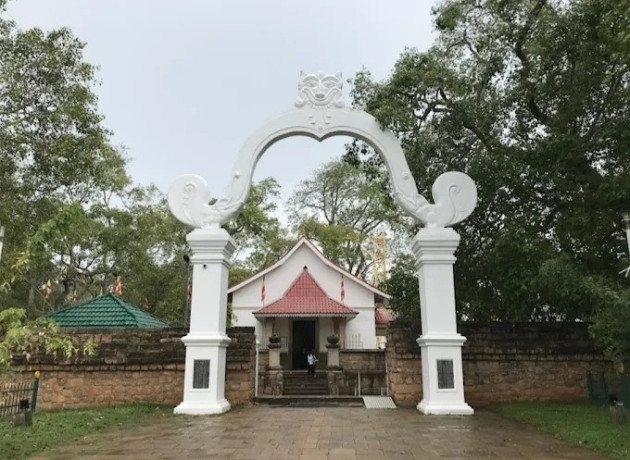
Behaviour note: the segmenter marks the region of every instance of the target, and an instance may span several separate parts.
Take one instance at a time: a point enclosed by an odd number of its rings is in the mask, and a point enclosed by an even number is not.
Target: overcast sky
[[[21,28],[38,27],[47,30],[67,25],[86,44],[85,58],[98,67],[100,110],[105,116],[104,126],[114,131],[114,143],[127,146],[131,162],[128,170],[137,184],[155,183],[164,193],[178,174],[195,173],[206,178],[214,195],[222,195],[238,151],[245,139],[269,117],[292,108],[300,70],[310,71],[342,72],[345,80],[365,66],[379,79],[386,78],[404,47],[428,48],[433,38],[431,15],[432,0],[324,0],[307,2],[298,0],[179,0],[11,0],[7,13]],[[341,156],[346,138],[333,138],[321,143],[305,138],[289,138],[273,146],[260,161],[254,177],[258,180],[271,175],[279,179],[285,199],[297,184],[326,160]]]

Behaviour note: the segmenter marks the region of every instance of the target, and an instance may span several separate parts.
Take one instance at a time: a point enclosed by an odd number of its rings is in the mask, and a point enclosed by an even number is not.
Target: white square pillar
[[[183,402],[175,408],[175,414],[218,414],[226,412],[230,409],[230,404],[225,398],[226,349],[231,340],[226,334],[228,271],[236,244],[223,228],[210,229],[196,229],[186,236],[192,251],[193,276],[190,327],[189,332],[182,340],[186,347],[186,353]]]
[[[419,280],[422,327],[422,334],[416,341],[421,348],[422,364],[423,398],[417,407],[422,413],[440,415],[473,415],[473,409],[465,403],[464,394],[461,348],[466,339],[457,332],[453,267],[455,261],[454,252],[459,244],[460,236],[452,228],[422,228],[412,242],[412,248],[416,258]]]

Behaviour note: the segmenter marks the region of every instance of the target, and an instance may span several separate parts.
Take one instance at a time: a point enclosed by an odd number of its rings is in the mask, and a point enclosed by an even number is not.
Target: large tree
[[[71,203],[77,203],[80,208],[94,199],[99,190],[118,190],[128,184],[129,180],[125,172],[125,161],[121,153],[110,144],[108,131],[101,125],[102,118],[97,109],[97,99],[92,89],[95,85],[94,68],[83,60],[83,45],[66,28],[45,33],[38,29],[21,30],[12,22],[3,17],[5,1],[0,0],[0,163],[2,167],[0,171],[0,221],[6,228],[6,238],[0,275],[3,280],[11,279],[17,288],[4,295],[7,304],[33,304],[35,292],[52,263],[41,250],[41,244],[33,244],[32,239],[35,235],[54,234],[54,227],[62,222]],[[29,262],[25,262],[24,253],[29,255]]]
[[[355,275],[364,278],[369,274],[371,266],[372,237],[378,234],[385,234],[402,224],[400,213],[392,198],[388,188],[389,182],[386,171],[382,168],[370,168],[369,172],[361,167],[346,161],[335,161],[324,165],[315,171],[311,178],[301,182],[288,202],[287,207],[290,220],[297,231],[320,244],[326,256]]]
[[[388,81],[375,82],[367,71],[359,73],[354,80],[355,105],[364,108],[399,136],[421,192],[428,197],[431,184],[440,173],[453,169],[467,172],[478,184],[479,202],[475,213],[457,229],[462,235],[456,270],[459,313],[468,319],[589,319],[596,310],[609,304],[600,296],[598,302],[588,302],[573,295],[561,295],[558,289],[564,279],[579,280],[586,286],[594,279],[621,300],[628,285],[617,273],[624,264],[624,244],[619,222],[621,211],[630,206],[630,110],[630,3],[626,0],[579,0],[572,2],[557,0],[446,0],[435,9],[436,43],[425,53],[410,48],[401,55]]]
[[[122,277],[124,297],[138,305],[143,305],[174,325],[181,324],[187,296],[186,229],[170,214],[164,196],[153,186],[133,186],[127,174],[125,154],[111,144],[111,134],[104,126],[93,89],[96,84],[95,68],[84,60],[82,43],[66,28],[45,32],[38,29],[20,30],[17,25],[3,17],[5,0],[0,0],[0,174],[0,222],[7,230],[0,268],[0,308],[26,306],[30,316],[35,316],[111,289],[117,276]],[[272,178],[253,185],[243,212],[227,228],[241,249],[232,278],[245,277],[278,258],[292,242],[274,215],[279,186]],[[52,294],[45,299],[41,288],[48,279],[52,281]]]

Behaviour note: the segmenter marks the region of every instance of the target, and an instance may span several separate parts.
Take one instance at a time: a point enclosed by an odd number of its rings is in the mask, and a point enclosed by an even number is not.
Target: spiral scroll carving
[[[232,219],[238,212],[242,206],[242,202],[224,198],[210,204],[211,194],[206,181],[198,175],[182,175],[175,180],[168,191],[168,201],[171,211],[178,220],[194,228],[218,228]]]

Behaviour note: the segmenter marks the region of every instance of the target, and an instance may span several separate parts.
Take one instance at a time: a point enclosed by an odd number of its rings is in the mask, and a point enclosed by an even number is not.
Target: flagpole
[[[344,306],[345,304],[345,287],[344,276],[342,273],[341,278],[341,290],[340,294],[341,302]]]
[[[183,317],[183,328],[187,328],[188,318],[188,308],[191,301],[192,295],[191,272],[192,268],[190,262],[190,258],[188,254],[184,254],[183,259],[186,264],[187,273],[187,277],[186,292],[184,300]]]
[[[2,254],[5,231],[5,230],[4,226],[0,226],[0,260],[2,255]]]

